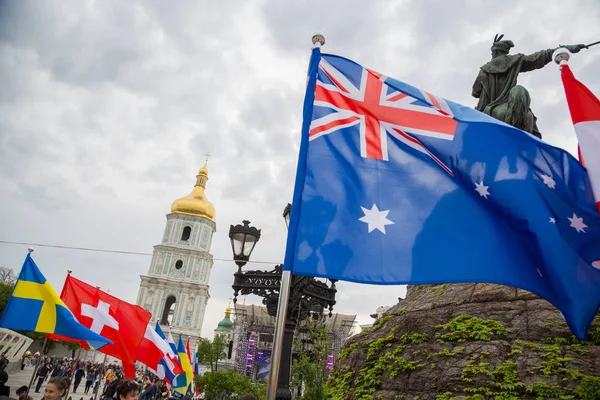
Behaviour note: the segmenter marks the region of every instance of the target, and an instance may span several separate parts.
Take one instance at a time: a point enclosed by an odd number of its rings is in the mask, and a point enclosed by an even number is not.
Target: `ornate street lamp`
[[[297,325],[309,316],[318,319],[317,313],[323,316],[327,308],[331,317],[337,290],[335,286],[335,281],[331,279],[331,285],[310,277],[292,276],[292,280],[284,331],[283,346],[277,385],[277,399],[291,399],[292,395],[289,388],[292,359],[292,349],[294,333]],[[256,270],[242,271],[242,267],[249,261],[250,255],[260,237],[260,230],[250,226],[248,221],[243,221],[243,225],[231,225],[229,233],[235,261],[239,268],[234,275],[234,282],[232,286],[234,293],[233,303],[237,302],[237,295],[255,294],[263,298],[262,302],[271,316],[276,316],[282,275],[282,265],[278,265],[269,271]],[[291,212],[291,205],[289,203],[282,214],[289,227],[289,216]]]
[[[249,226],[250,222],[249,220],[242,221],[243,225],[239,224],[235,226],[231,225],[230,227],[229,236],[231,242],[234,259],[240,270],[247,263],[254,248],[260,237],[261,233],[260,229]]]

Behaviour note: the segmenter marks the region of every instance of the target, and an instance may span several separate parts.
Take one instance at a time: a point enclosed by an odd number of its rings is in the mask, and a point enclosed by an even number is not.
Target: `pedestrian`
[[[132,380],[122,380],[119,384],[117,388],[117,400],[138,400],[139,390],[139,383]]]
[[[31,396],[27,395],[26,395],[28,390],[28,386],[20,386],[16,391],[17,397],[18,395],[18,400],[32,400]]]
[[[10,387],[5,384],[8,380],[8,375],[6,371],[2,370],[1,372],[0,370],[0,396],[5,396],[10,397]]]
[[[4,353],[0,357],[0,371],[4,371],[8,365],[9,363],[9,361]]]
[[[48,382],[45,389],[44,394],[44,400],[58,400],[62,399],[66,395],[67,391],[70,386],[70,381],[67,377],[57,376],[51,378]]]
[[[90,366],[89,368],[88,366],[88,371],[86,377],[86,381],[84,393],[87,395],[95,379],[95,374],[94,369]]]
[[[149,388],[145,390],[139,395],[139,399],[142,400],[152,400],[159,399],[162,397],[163,387],[164,382],[162,380],[158,379],[155,383],[152,384]]]
[[[40,368],[39,368],[37,373],[38,381],[36,387],[35,393],[39,393],[41,387],[43,383],[50,371],[50,365],[51,364],[47,363]]]
[[[85,375],[85,371],[82,366],[78,366],[78,367],[75,373],[74,380],[74,384],[73,393],[76,393],[77,389],[79,386],[81,382],[81,381]]]

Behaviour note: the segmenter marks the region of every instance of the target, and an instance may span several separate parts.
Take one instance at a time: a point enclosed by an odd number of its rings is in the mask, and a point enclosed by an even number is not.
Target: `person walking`
[[[81,365],[80,365],[75,372],[74,380],[74,384],[73,393],[76,393],[77,389],[79,386],[81,382],[81,381],[85,375],[85,371]]]
[[[38,369],[37,375],[38,381],[36,387],[35,393],[39,393],[41,387],[44,381],[48,375],[50,371],[50,365],[51,364],[47,363],[42,366],[42,367]]]
[[[91,387],[95,380],[95,374],[94,369],[90,366],[88,369],[86,377],[86,382],[85,387],[84,394],[88,394],[89,391]]]

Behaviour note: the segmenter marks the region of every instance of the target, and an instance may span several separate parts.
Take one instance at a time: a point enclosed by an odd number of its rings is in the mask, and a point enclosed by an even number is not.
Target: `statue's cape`
[[[520,61],[524,54],[519,53],[512,55],[504,55],[493,59],[481,67],[484,72],[492,74],[500,74],[505,73],[511,69]]]

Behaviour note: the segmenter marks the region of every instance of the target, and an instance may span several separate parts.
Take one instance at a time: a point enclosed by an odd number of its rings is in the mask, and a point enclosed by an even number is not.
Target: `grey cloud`
[[[252,258],[256,261],[282,261],[286,234],[280,210],[291,200],[299,140],[305,75],[312,33],[319,31],[328,38],[324,51],[343,55],[376,70],[469,106],[476,102],[469,94],[479,66],[489,60],[489,47],[494,34],[501,32],[516,42],[516,52],[529,52],[566,42],[600,39],[600,4],[595,0],[579,0],[566,5],[558,0],[539,5],[511,0],[500,10],[478,1],[386,2],[220,2],[106,1],[100,2],[38,1],[0,2],[0,77],[4,85],[0,95],[0,194],[4,202],[0,217],[0,238],[149,252],[160,240],[171,201],[190,192],[206,152],[212,153],[207,194],[217,210],[217,231],[211,249],[216,258],[231,258],[228,227],[247,217],[264,232]],[[60,287],[66,265],[74,266],[80,278],[111,289],[114,294],[134,302],[140,275],[147,272],[151,257],[84,253],[39,248],[35,258],[52,283]],[[521,81],[532,93],[536,115],[549,143],[575,148],[557,69],[551,65],[522,77]],[[376,287],[339,283],[337,311],[356,312],[365,323],[376,306],[394,303],[404,287]],[[234,263],[216,260],[211,279],[211,300],[202,334],[210,336],[230,296]],[[600,89],[597,73],[599,47],[575,55],[571,63],[576,75],[597,93]],[[2,246],[0,265],[21,266],[25,248]],[[248,264],[249,268],[270,268],[261,264]],[[248,302],[260,303],[260,299],[249,297]]]

